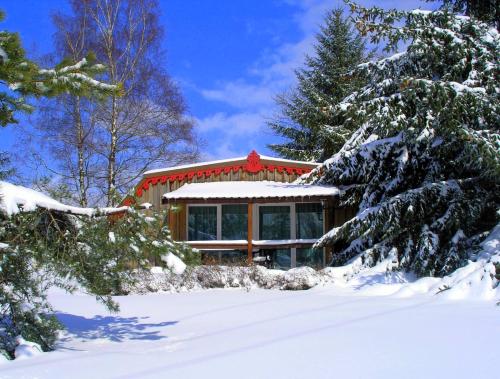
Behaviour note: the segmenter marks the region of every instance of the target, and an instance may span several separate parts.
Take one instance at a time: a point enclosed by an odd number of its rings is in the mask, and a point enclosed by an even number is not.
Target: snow
[[[7,63],[9,59],[7,54],[3,48],[1,46],[0,48],[0,56],[2,59],[2,64],[3,64]]]
[[[234,245],[244,245],[248,243],[248,241],[246,240],[201,240],[197,241],[187,241],[187,243],[193,246],[202,245],[218,245],[216,246],[223,245],[231,246]]]
[[[150,170],[145,172],[144,175],[151,175],[166,172],[177,170],[183,170],[193,168],[200,168],[204,166],[217,165],[228,163],[236,163],[241,160],[243,164],[247,162],[247,156],[243,157],[239,157],[227,159],[208,161],[170,167]],[[279,158],[261,155],[259,154],[261,160],[278,162],[290,164],[296,164],[303,165],[305,164],[318,166],[320,164],[313,162],[308,162]]]
[[[150,272],[153,274],[162,274],[164,273],[164,269],[161,267],[157,266],[153,266],[152,268],[151,266]]]
[[[2,365],[2,378],[34,377],[41,378],[184,378],[333,378],[491,378],[497,367],[500,308],[483,301],[451,301],[438,296],[417,295],[407,298],[372,293],[368,295],[355,286],[347,287],[317,287],[308,291],[251,290],[227,289],[184,293],[137,295],[116,298],[121,306],[120,314],[109,314],[90,296],[80,294],[73,296],[53,290],[49,297],[57,312],[57,316],[67,328],[56,351]]]
[[[236,182],[220,182],[196,183],[186,184],[174,191],[164,194],[163,198],[168,200],[189,199],[218,199],[227,198],[231,199],[242,198],[248,199],[257,198],[274,198],[297,197],[320,196],[334,196],[339,194],[339,189],[332,186],[327,186],[287,183],[267,181],[261,181],[257,182],[249,181],[240,181]]]
[[[21,186],[17,186],[7,182],[0,181],[0,212],[3,212],[9,216],[23,211],[25,212],[34,211],[37,207],[57,211],[81,215],[90,216],[120,212],[128,210],[128,207],[112,208],[83,208],[65,205],[55,200],[40,192]]]
[[[431,14],[432,12],[433,11],[419,9],[415,9],[410,12],[410,13],[418,15],[421,15],[426,16]]]
[[[280,245],[301,244],[312,244],[316,243],[319,239],[287,239],[285,240],[256,240],[252,241],[252,244],[256,246],[276,245]]]
[[[77,70],[81,70],[80,69],[88,64],[88,62],[86,58],[84,58],[80,60],[80,61],[73,65],[69,65],[64,67],[59,70],[59,73],[64,73]]]
[[[116,90],[116,85],[113,85],[100,82],[86,75],[79,73],[69,73],[66,75],[70,78],[79,80],[83,82],[87,83],[96,88],[100,88],[100,89],[112,91]]]
[[[22,359],[30,358],[39,355],[43,352],[39,344],[27,341],[19,335],[16,339],[15,357],[17,360]]]
[[[379,378],[490,378],[497,368],[500,307],[494,304],[500,299],[500,289],[484,276],[489,264],[500,262],[500,224],[482,244],[478,259],[446,278],[424,278],[417,280],[410,274],[390,271],[392,259],[386,260],[369,269],[363,269],[359,258],[344,267],[327,268],[318,272],[305,266],[287,271],[269,270],[262,267],[233,267],[201,266],[191,270],[192,277],[206,285],[227,287],[223,289],[199,290],[199,286],[184,292],[135,294],[113,297],[121,306],[119,314],[110,314],[90,296],[80,293],[72,295],[55,288],[50,291],[49,300],[54,306],[56,316],[68,328],[62,334],[55,352],[40,354],[36,345],[19,338],[15,356],[31,359],[18,359],[8,362],[2,361],[1,378],[35,377],[40,378],[163,378],[167,377],[190,378]],[[159,267],[151,269],[151,276],[166,277],[173,274]],[[263,288],[276,288],[296,290],[312,288],[306,291],[282,291],[275,289],[260,289],[248,282],[251,278]],[[248,275],[240,281],[235,276],[243,272]],[[486,289],[492,296],[477,296]],[[454,290],[463,296],[448,296]],[[482,270],[483,276],[470,276]],[[442,290],[446,283],[454,288]]]
[[[319,239],[287,239],[285,240],[252,240],[252,244],[256,246],[277,245],[304,244],[312,244],[316,243]],[[198,241],[187,241],[188,244],[193,246],[204,245],[202,246],[208,245],[223,246],[244,245],[248,244],[248,240],[200,240]]]
[[[169,269],[176,274],[179,275],[183,274],[186,269],[186,265],[182,260],[172,253],[169,252],[161,257],[161,260],[164,261]]]
[[[153,206],[154,205],[148,202],[143,202],[145,203],[141,203],[141,208],[149,210],[149,208],[150,210]]]

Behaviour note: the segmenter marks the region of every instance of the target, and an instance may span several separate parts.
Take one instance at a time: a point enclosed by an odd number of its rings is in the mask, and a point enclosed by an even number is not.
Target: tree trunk
[[[78,176],[79,188],[79,202],[81,207],[87,207],[88,203],[86,189],[85,179],[86,177],[85,168],[84,145],[85,135],[82,122],[80,108],[80,97],[76,95],[75,100],[75,106],[74,111],[75,123],[77,130],[77,142],[78,164]]]
[[[107,206],[113,206],[116,198],[115,190],[116,182],[116,173],[115,169],[116,165],[117,139],[117,100],[115,96],[113,96],[112,101],[110,133],[110,147],[108,161],[108,181]]]

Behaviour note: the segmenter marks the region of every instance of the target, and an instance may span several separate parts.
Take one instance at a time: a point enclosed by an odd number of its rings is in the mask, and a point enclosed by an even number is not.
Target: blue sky
[[[166,31],[164,46],[167,52],[166,68],[182,90],[188,106],[190,115],[196,120],[197,133],[204,142],[201,149],[204,159],[215,159],[246,155],[252,148],[263,154],[273,155],[265,145],[278,140],[266,126],[266,120],[277,111],[272,97],[291,88],[295,82],[293,70],[301,66],[305,54],[311,54],[315,35],[326,11],[331,8],[343,5],[342,1],[330,0],[161,0],[161,21]],[[39,54],[52,51],[52,29],[50,14],[56,10],[69,10],[66,0],[0,0],[0,6],[7,14],[7,18],[0,28],[19,32],[28,53],[35,51]],[[362,4],[410,9],[419,7],[429,8],[430,4],[417,0],[386,0],[378,1],[364,0]],[[16,126],[10,126],[1,131],[0,151],[12,149],[16,140]]]

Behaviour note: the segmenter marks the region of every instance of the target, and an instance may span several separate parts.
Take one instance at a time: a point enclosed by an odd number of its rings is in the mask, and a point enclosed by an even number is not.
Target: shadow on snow
[[[130,317],[108,316],[95,316],[91,318],[65,313],[55,313],[58,320],[66,327],[67,331],[75,337],[85,339],[98,339],[103,338],[115,342],[121,342],[125,340],[157,340],[165,338],[167,336],[159,335],[160,331],[155,331],[151,329],[174,325],[179,321],[171,321],[155,323],[144,323],[140,321],[149,317]]]

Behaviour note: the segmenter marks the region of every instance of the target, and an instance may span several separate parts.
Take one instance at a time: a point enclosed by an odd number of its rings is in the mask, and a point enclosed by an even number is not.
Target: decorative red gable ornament
[[[228,175],[231,173],[237,173],[242,170],[252,174],[263,172],[275,173],[293,175],[301,175],[311,171],[311,168],[294,166],[283,164],[278,165],[270,164],[262,165],[260,155],[253,149],[247,157],[247,163],[236,165],[223,165],[206,169],[202,167],[196,169],[173,173],[168,175],[163,174],[158,176],[144,178],[136,188],[136,196],[142,197],[144,192],[149,190],[160,183],[162,184],[178,182],[183,184],[192,181],[195,176],[199,180],[206,178],[210,179],[212,175],[218,177],[223,174]]]
[[[250,173],[256,173],[260,171],[264,168],[261,164],[260,161],[260,157],[258,153],[254,150],[253,149],[247,157],[247,164],[245,167],[246,171]]]

